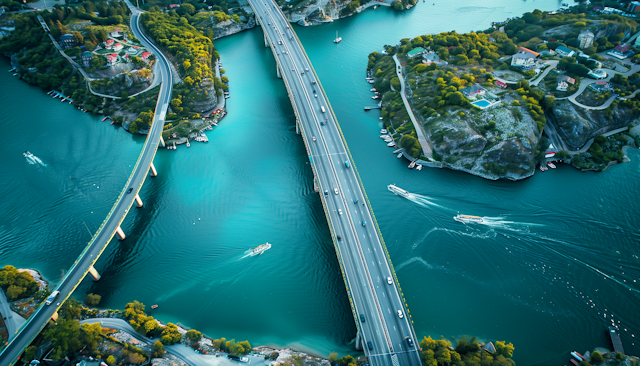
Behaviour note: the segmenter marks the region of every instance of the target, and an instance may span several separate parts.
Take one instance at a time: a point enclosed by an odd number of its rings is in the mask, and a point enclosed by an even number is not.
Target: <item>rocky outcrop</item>
[[[214,40],[234,34],[249,29],[256,27],[256,22],[254,17],[251,17],[247,23],[239,23],[232,20],[228,20],[217,24],[212,28],[214,33]]]
[[[603,110],[586,110],[577,106],[566,100],[556,102],[550,115],[558,129],[561,136],[567,145],[575,149],[581,148],[589,139],[594,137],[599,134],[625,126],[634,120],[637,116],[637,112],[627,108],[623,108],[621,105]]]

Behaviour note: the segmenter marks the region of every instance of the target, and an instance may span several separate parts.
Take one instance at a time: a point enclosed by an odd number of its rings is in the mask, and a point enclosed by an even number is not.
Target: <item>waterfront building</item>
[[[565,57],[572,57],[576,55],[576,52],[564,46],[558,46],[555,50],[555,51],[558,56]]]
[[[540,54],[538,53],[523,47],[520,47],[518,53],[514,54],[511,59],[511,66],[518,67],[525,69],[529,69],[535,66],[537,61]]]
[[[558,82],[556,90],[561,91],[567,91],[567,88],[568,90],[570,84],[573,85],[575,84],[575,79],[572,78],[565,75],[562,75],[562,76],[558,78]]]
[[[590,47],[593,43],[595,37],[593,32],[592,32],[588,30],[584,30],[579,34],[578,38],[579,42],[579,47],[580,49],[584,49]]]
[[[141,58],[143,61],[148,62],[149,62],[149,57],[151,56],[151,52],[144,52],[143,54],[142,52]]]
[[[84,51],[81,56],[83,63],[84,66],[87,67],[89,66],[92,59],[93,59],[93,55],[91,52],[87,51]]]
[[[60,42],[63,48],[67,48],[74,47],[76,43],[75,40],[75,36],[71,34],[62,34],[64,35],[60,36]]]

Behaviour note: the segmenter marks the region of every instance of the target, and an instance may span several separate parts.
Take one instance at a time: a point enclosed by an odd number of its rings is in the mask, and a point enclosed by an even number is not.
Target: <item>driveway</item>
[[[5,296],[4,291],[0,290],[0,312],[2,315],[9,335],[9,339],[13,338],[16,331],[27,321],[18,314],[12,311],[8,302]]]
[[[545,63],[551,66],[547,67],[539,77],[530,83],[531,86],[537,86],[547,75],[551,70],[555,69],[555,68],[559,62],[558,60],[549,60]]]

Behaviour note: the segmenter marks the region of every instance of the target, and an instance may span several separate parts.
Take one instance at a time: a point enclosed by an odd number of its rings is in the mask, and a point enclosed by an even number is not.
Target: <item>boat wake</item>
[[[46,164],[42,162],[42,160],[28,151],[26,151],[22,154],[24,155],[27,161],[30,165],[39,165],[44,167],[48,166]]]
[[[388,185],[388,190],[399,196],[403,197],[410,201],[419,205],[426,208],[431,207],[436,207],[446,209],[446,208],[434,202],[434,198],[433,198],[415,193],[412,193],[394,185]]]
[[[544,224],[540,224],[523,222],[511,221],[505,220],[505,217],[490,217],[484,216],[480,222],[474,222],[474,223],[491,227],[521,232],[525,229],[536,226],[544,226]]]

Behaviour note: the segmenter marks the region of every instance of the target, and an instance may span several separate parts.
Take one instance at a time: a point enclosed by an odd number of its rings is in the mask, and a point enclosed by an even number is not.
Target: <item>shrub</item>
[[[603,357],[602,356],[599,351],[595,351],[591,353],[591,358],[593,362],[600,363],[604,361]],[[563,151],[560,152],[564,152],[564,149]]]

